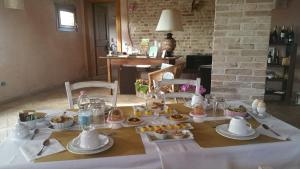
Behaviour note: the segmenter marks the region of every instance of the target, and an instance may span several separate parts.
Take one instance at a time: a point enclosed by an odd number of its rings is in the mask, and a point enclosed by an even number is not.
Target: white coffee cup
[[[101,140],[99,139],[97,131],[93,128],[87,128],[89,129],[85,129],[80,133],[79,137],[80,141],[79,146],[82,148],[88,149],[98,147],[96,146],[100,146],[101,142]]]
[[[192,106],[201,104],[202,100],[203,102],[203,97],[201,95],[195,94],[192,96],[191,105]]]
[[[235,116],[231,118],[228,128],[228,131],[234,134],[241,136],[247,136],[252,128],[250,123],[247,122],[243,117],[239,116]]]

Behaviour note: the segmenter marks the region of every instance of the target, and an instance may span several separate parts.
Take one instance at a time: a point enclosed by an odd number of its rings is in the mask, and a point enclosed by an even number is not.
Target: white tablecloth
[[[142,138],[146,151],[146,155],[140,155],[116,157],[97,158],[93,159],[70,161],[64,161],[32,164],[26,161],[19,151],[18,147],[26,142],[22,141],[12,141],[8,139],[0,145],[0,168],[25,169],[29,168],[50,169],[56,168],[63,169],[75,169],[79,168],[100,169],[116,169],[120,168],[131,169],[154,169],[158,168],[171,169],[194,169],[198,168],[203,169],[233,169],[237,168],[242,169],[257,169],[259,165],[267,165],[271,166],[275,169],[300,169],[300,130],[286,123],[271,116],[270,116],[262,120],[279,133],[287,135],[292,140],[281,142],[227,147],[213,148],[203,148],[193,141],[185,141],[158,143],[159,144],[150,143],[143,135]]]

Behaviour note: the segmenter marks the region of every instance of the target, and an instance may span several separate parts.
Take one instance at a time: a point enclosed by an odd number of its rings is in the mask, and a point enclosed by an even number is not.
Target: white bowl
[[[36,128],[36,124],[37,120],[29,120],[31,121],[26,121],[24,122],[20,121],[20,124],[22,124],[26,126],[31,130]]]
[[[166,132],[167,133],[159,133],[156,131],[154,131],[154,136],[159,139],[166,139],[168,135],[168,132],[166,130],[162,130]]]
[[[183,131],[176,131],[179,133],[177,134],[174,132],[172,135],[174,139],[181,139],[185,137],[186,133]]]
[[[52,128],[59,129],[63,129],[68,128],[72,126],[74,122],[74,120],[71,116],[70,118],[72,119],[67,120],[62,123],[56,123],[51,121],[53,120],[50,120],[50,124],[54,127]]]

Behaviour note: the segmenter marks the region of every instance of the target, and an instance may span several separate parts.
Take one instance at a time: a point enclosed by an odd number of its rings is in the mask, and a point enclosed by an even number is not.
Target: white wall
[[[0,8],[0,80],[6,81],[7,85],[4,87],[0,87],[0,102],[1,102],[32,93],[55,86],[61,85],[66,81],[80,79],[87,76],[84,53],[83,36],[80,28],[78,32],[60,32],[56,30],[56,22],[54,5],[54,1],[50,0],[25,0],[25,10],[16,10]],[[81,25],[81,21],[80,17],[81,13],[80,9],[82,9],[80,5],[79,0],[75,0],[78,14],[79,28]]]

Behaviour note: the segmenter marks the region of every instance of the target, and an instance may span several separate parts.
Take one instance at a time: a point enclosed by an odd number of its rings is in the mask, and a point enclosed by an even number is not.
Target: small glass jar
[[[102,99],[93,99],[92,101],[91,99],[91,104],[90,108],[92,115],[92,123],[95,124],[105,124],[105,101]]]
[[[214,109],[213,108],[213,99],[212,95],[208,94],[206,94],[204,99],[203,106],[203,107],[206,111]]]

